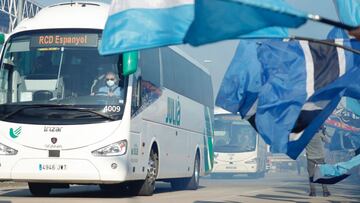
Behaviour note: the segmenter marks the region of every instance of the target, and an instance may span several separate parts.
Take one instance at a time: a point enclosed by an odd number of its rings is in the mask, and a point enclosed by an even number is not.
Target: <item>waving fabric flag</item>
[[[100,54],[112,54],[147,48],[156,47],[174,44],[179,44],[183,43],[183,39],[194,17],[194,9],[193,0],[137,0],[133,1],[113,0],[102,38],[102,43],[99,49]]]
[[[300,146],[305,142],[306,144],[312,137],[319,127],[328,117],[335,108],[342,97],[350,97],[358,99],[360,98],[360,84],[353,81],[358,81],[360,78],[360,67],[355,67],[347,71],[343,76],[316,92],[309,100],[315,103],[323,103],[326,105],[322,105],[322,110],[318,112],[315,116],[310,119],[310,124],[301,132],[294,136],[289,137],[290,140],[287,148],[292,149],[287,153],[291,158],[296,157],[304,149]],[[328,101],[328,104],[325,102]]]
[[[246,110],[252,105],[256,107],[255,120],[255,127],[266,142],[271,145],[271,151],[276,152],[287,153],[290,157],[295,159],[305,147],[320,126],[336,107],[342,96],[350,95],[357,98],[360,91],[359,85],[352,82],[360,80],[360,75],[354,72],[345,74],[348,70],[360,71],[354,67],[352,55],[346,55],[344,50],[335,47],[303,41],[292,41],[288,42],[274,41],[265,41],[257,49],[257,56],[261,66],[260,71],[261,75],[256,77],[260,83],[251,83],[247,77],[251,77],[251,67],[257,74],[259,67],[258,62],[247,63],[243,67],[241,61],[237,62],[240,68],[245,68],[246,75],[236,77],[236,68],[231,66],[225,76],[216,101],[217,105],[234,112],[237,107],[239,112]],[[338,40],[337,43],[349,45],[349,40]],[[245,58],[256,60],[256,56],[248,56],[244,53]],[[253,46],[246,51],[250,54],[255,52]],[[251,116],[250,110],[240,114]],[[225,87],[231,85],[236,88],[230,89]],[[349,85],[352,85],[352,91],[348,90]],[[231,90],[236,92],[231,95]],[[255,94],[258,99],[253,99]],[[234,105],[239,100],[238,106]],[[339,86],[329,86],[330,84]],[[246,79],[239,80],[242,77]]]
[[[272,26],[287,27],[298,27],[305,23],[307,19],[307,14],[297,10],[291,7],[282,0],[195,0],[195,17],[193,22],[190,27],[185,39],[185,42],[195,45],[199,45],[226,39],[243,38],[282,38],[287,37],[287,31]],[[265,29],[257,32],[253,32],[265,28]]]
[[[255,40],[240,40],[238,47],[230,65],[222,81],[219,92],[216,99],[216,105],[225,109],[235,114],[239,112],[241,117],[243,118],[250,117],[256,113],[250,110],[256,108],[256,102],[259,91],[262,85],[261,76],[262,70],[261,63],[257,59],[257,49],[259,45],[259,41]]]
[[[180,44],[184,43],[185,36],[190,26],[194,19],[194,0],[139,0],[133,1],[113,0],[102,38],[102,42],[99,49],[101,55],[120,53],[141,49],[171,45]],[[244,38],[281,38],[288,37],[288,33],[287,29],[278,27],[270,27],[279,24],[277,21],[281,21],[283,26],[292,25],[291,23],[287,23],[289,18],[283,19],[279,19],[274,23],[266,23],[270,19],[264,18],[249,22],[244,22],[229,25],[230,21],[224,22],[223,14],[229,12],[232,7],[227,1],[225,4],[220,3],[222,7],[218,8],[213,15],[222,16],[212,23],[219,25],[220,21],[222,26],[217,28],[232,35],[232,30],[226,30],[225,27],[240,27],[248,32],[242,32]],[[239,22],[239,16],[234,15],[230,17],[235,21]],[[270,12],[287,12],[282,10],[274,10]],[[282,9],[284,8],[275,6],[271,9]],[[300,18],[293,17],[301,22]],[[245,12],[237,9],[240,13]],[[191,38],[191,33],[187,35]],[[256,31],[250,33],[247,31]],[[277,5],[285,5],[278,3]],[[212,17],[209,14],[209,19]],[[262,11],[260,8],[258,12]],[[257,14],[260,16],[263,14]]]
[[[290,6],[283,0],[139,0],[133,1],[113,0],[110,9],[108,18],[103,32],[102,41],[99,47],[100,54],[105,55],[125,52],[142,49],[186,43],[197,45],[228,39],[241,38],[281,38],[288,37],[288,31],[284,28],[295,28],[300,26],[305,23],[308,19],[341,27],[347,29],[352,29],[353,27],[346,25],[315,15],[308,14],[295,9]]]
[[[355,75],[355,78],[349,79],[354,76],[349,75],[352,69],[358,70],[353,63],[353,58],[346,59],[344,50],[331,46],[315,43],[303,41],[293,41],[286,43],[280,42],[265,43],[259,49],[259,59],[263,65],[264,73],[268,78],[266,82],[259,93],[256,117],[256,126],[260,134],[264,134],[264,140],[267,140],[272,146],[273,151],[287,153],[290,157],[295,159],[301,152],[321,125],[337,106],[342,96],[348,93],[345,89],[356,81],[360,79],[360,75]],[[359,97],[360,89],[354,87],[357,91],[351,92],[350,96]],[[333,84],[339,84],[342,88],[336,88],[326,89]],[[343,44],[349,44],[349,41],[340,40],[335,42]]]
[[[339,28],[333,27],[335,28],[331,29],[327,36],[327,39],[336,39],[340,38],[344,39],[348,39],[350,38],[348,34],[345,30]],[[360,116],[360,100],[358,100],[350,98],[344,98],[346,102],[346,108],[353,113],[358,114],[356,115]],[[347,124],[336,121],[336,119],[332,119],[335,117],[330,117],[332,118],[327,120],[327,124],[331,125],[342,126],[346,126],[347,130],[352,128],[352,126],[347,126]],[[357,44],[352,44],[353,48],[358,50],[360,49],[359,44],[355,43]],[[357,60],[353,63],[358,64],[359,64],[360,60],[359,61],[360,57],[356,55],[355,60]],[[354,55],[353,54],[349,52],[344,52],[346,53],[348,59],[350,55]],[[351,1],[347,2],[341,1],[343,3],[347,4]]]

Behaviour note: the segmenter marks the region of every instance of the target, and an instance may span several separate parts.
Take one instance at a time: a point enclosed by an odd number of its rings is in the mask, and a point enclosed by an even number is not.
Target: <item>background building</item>
[[[34,16],[41,8],[41,6],[29,0],[0,0],[0,32],[7,33],[11,31],[16,25],[17,24],[18,16],[22,16],[22,18],[26,18]],[[19,11],[23,11],[21,12],[19,14]]]

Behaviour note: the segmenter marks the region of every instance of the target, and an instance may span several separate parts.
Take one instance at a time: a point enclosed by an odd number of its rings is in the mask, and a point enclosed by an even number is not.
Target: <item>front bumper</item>
[[[35,182],[71,183],[95,184],[106,183],[118,183],[133,178],[129,173],[130,169],[126,160],[124,157],[95,157],[90,160],[88,159],[74,159],[56,158],[34,159],[20,159],[15,161],[8,157],[1,157],[0,179],[16,181]]]
[[[214,164],[214,167],[212,173],[232,173],[243,174],[254,173],[258,172],[258,168],[256,164],[238,164],[220,163],[216,163],[218,164]]]

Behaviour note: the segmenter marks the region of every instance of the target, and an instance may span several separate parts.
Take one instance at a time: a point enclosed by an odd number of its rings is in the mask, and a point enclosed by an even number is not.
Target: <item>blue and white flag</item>
[[[269,76],[266,83],[263,86],[259,94],[256,117],[256,125],[257,129],[271,145],[273,151],[287,153],[291,158],[295,159],[306,146],[318,129],[337,106],[342,96],[345,96],[349,90],[344,91],[354,83],[356,77],[360,80],[360,75],[351,76],[351,71],[358,70],[354,65],[353,58],[347,58],[343,49],[317,43],[302,41],[291,41],[287,43],[280,42],[266,43],[259,48],[259,59],[263,65],[264,74]],[[350,40],[338,40],[334,42],[350,46]],[[355,90],[351,92],[350,96],[358,96],[356,91],[360,91],[354,86]],[[332,86],[338,84],[342,88],[336,88]]]
[[[141,49],[180,44],[184,43],[186,33],[188,32],[190,25],[194,19],[194,0],[139,0],[133,1],[113,0],[102,38],[102,42],[99,48],[100,54],[105,55],[119,53]],[[271,27],[275,23],[266,23],[270,19],[262,18],[263,22],[259,24],[244,22],[236,25],[228,24],[232,22],[223,22],[223,27],[217,28],[232,35],[231,30],[225,30],[224,27],[234,27],[239,26],[255,32],[245,33],[240,37],[247,38],[279,38],[288,37],[288,32],[285,28],[275,27]],[[228,2],[215,11],[219,14],[223,12],[228,13],[227,9],[232,8],[227,6]],[[237,16],[232,16],[234,20],[238,21]],[[282,12],[282,10],[275,10],[271,12]],[[216,21],[219,22],[225,19],[221,18]],[[285,23],[289,19],[283,19]],[[210,20],[211,15],[208,15]],[[274,6],[275,9],[279,7]]]
[[[277,27],[289,27],[293,28],[298,27],[305,23],[307,19],[307,14],[293,8],[282,0],[195,0],[195,17],[193,22],[190,27],[185,39],[185,42],[194,45],[199,45],[219,41],[219,40],[241,38],[283,38],[288,37],[287,30]]]
[[[101,55],[126,52],[135,50],[183,43],[183,39],[194,17],[194,0],[134,0],[130,1],[118,0],[113,0],[110,9],[109,14],[104,31],[103,30],[102,42],[99,50]]]
[[[235,62],[230,67],[225,76],[215,104],[233,112],[237,109],[243,115],[250,116],[250,121],[266,142],[270,145],[273,152],[287,153],[290,157],[295,159],[305,147],[317,130],[336,107],[341,97],[345,95],[349,83],[354,86],[350,96],[354,96],[360,89],[356,89],[356,84],[351,83],[357,76],[360,81],[359,75],[344,74],[349,70],[356,69],[352,55],[347,55],[343,49],[321,44],[304,41],[295,41],[285,42],[268,40],[262,43],[257,49],[257,61],[255,56],[254,45],[248,47],[243,55],[236,54],[233,62],[237,60],[239,76],[236,73]],[[331,84],[341,84],[340,87],[332,87],[330,92],[319,91],[325,89]],[[254,77],[261,83],[250,82],[249,78],[259,72],[261,76]],[[350,40],[335,40],[338,44],[350,45]],[[253,59],[252,63],[245,62],[249,59]],[[259,71],[259,60],[261,64],[260,71]],[[230,91],[236,91],[233,95]],[[245,61],[243,66],[241,60]],[[232,84],[233,89],[229,88]],[[237,106],[235,101],[239,102]],[[254,68],[254,72],[250,71]]]

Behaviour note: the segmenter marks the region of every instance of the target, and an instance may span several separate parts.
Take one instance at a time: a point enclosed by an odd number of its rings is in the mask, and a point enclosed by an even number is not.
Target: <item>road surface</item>
[[[195,191],[175,191],[171,189],[169,184],[158,182],[156,191],[154,195],[150,197],[136,197],[110,196],[102,193],[97,186],[74,186],[69,189],[57,189],[53,190],[50,196],[40,198],[31,196],[25,184],[2,184],[0,191],[0,203],[19,203],[23,202],[30,203],[38,203],[42,202],[55,203],[76,203],[80,202],[91,203],[123,203],[205,203],[223,202],[227,203],[254,202],[354,202],[360,202],[360,181],[346,181],[339,184],[330,186],[332,197],[321,197],[321,187],[318,188],[318,196],[311,198],[307,196],[308,191],[307,178],[305,175],[301,176],[291,172],[292,173],[272,173],[261,179],[251,179],[244,176],[238,176],[226,179],[211,179],[206,177],[201,179],[201,186],[199,190]]]

